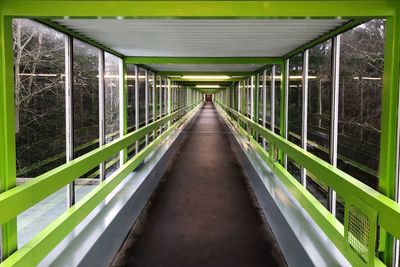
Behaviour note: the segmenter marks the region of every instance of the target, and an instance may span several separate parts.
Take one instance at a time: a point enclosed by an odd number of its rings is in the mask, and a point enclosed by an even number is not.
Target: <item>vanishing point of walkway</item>
[[[199,114],[186,128],[184,132],[187,136],[178,153],[165,174],[153,197],[146,213],[130,234],[114,260],[112,266],[172,266],[285,266],[284,260],[271,232],[261,216],[252,198],[240,165],[234,156],[228,136],[232,133],[219,117],[213,105],[209,103],[203,106]]]

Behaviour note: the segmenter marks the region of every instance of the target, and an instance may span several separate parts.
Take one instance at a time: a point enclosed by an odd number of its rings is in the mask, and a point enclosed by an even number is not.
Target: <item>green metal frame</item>
[[[14,0],[6,0],[1,3],[2,13],[8,15],[15,16],[57,18],[64,18],[65,16],[81,18],[95,18],[99,17],[120,18],[235,18],[239,19],[244,18],[331,18],[341,17],[343,18],[364,17],[392,16],[396,5],[396,1],[380,0],[367,1],[359,0],[351,0],[347,1],[343,0],[313,1],[304,0],[296,1],[281,1],[277,0],[265,1],[245,1],[241,0],[215,1],[181,1],[177,0],[173,1],[134,1],[123,0],[117,2],[110,0],[106,1],[98,0],[89,0],[79,1],[79,9],[76,5],[76,1],[70,0],[54,1]]]
[[[383,193],[392,199],[395,197],[396,176],[397,158],[397,144],[397,126],[398,107],[400,64],[400,1],[398,3],[396,16],[386,17],[386,38],[384,55],[384,69],[382,103],[381,128],[380,156],[379,177],[379,191]],[[383,252],[382,256],[387,264],[391,261],[393,242],[392,237],[386,234],[383,228],[380,233],[381,238],[379,250]]]
[[[219,72],[221,71],[215,72],[197,72],[189,71],[191,72],[185,71],[158,71],[157,74],[167,76],[174,76],[193,75],[218,75],[237,76],[248,76],[252,74],[252,72]]]
[[[361,23],[366,19],[379,17],[387,19],[384,78],[382,105],[381,163],[379,171],[380,181],[379,187],[381,192],[392,198],[394,190],[396,133],[397,125],[397,107],[399,75],[400,41],[400,5],[399,1],[383,0],[340,0],[314,1],[310,0],[288,1],[273,0],[269,1],[167,1],[89,0],[79,1],[79,9],[75,0],[5,0],[0,2],[0,174],[0,193],[0,199],[17,190],[22,190],[24,186],[13,189],[16,181],[14,124],[14,111],[13,80],[13,71],[11,67],[13,63],[11,21],[12,17],[29,18],[37,19],[57,29],[68,32],[66,28],[51,22],[49,19],[68,17],[72,19],[77,18],[148,18],[159,19],[172,18],[179,19],[196,18],[200,19],[221,18],[225,19],[292,18],[312,19],[317,18],[337,18],[352,19],[351,22],[279,58],[187,58],[133,57],[126,57],[124,63],[145,64],[280,64],[282,75],[284,75],[283,59],[312,46]],[[304,202],[310,213],[315,215],[322,229],[330,229],[331,219],[321,218],[320,210],[315,207],[316,203],[308,199],[309,192],[288,179],[285,184],[295,192],[295,196]],[[16,224],[15,217],[8,217],[8,220],[1,220],[2,228],[3,252],[6,258],[17,249]],[[282,163],[282,151],[295,154],[290,157],[301,162],[304,155],[284,143],[279,143],[278,135],[273,137],[275,141],[270,144],[279,148],[279,158]],[[380,249],[383,253],[382,257],[386,264],[390,264],[392,239],[382,230],[381,235]],[[71,35],[86,41],[111,53],[118,55],[118,53],[79,34],[69,31]],[[13,207],[25,207],[27,201],[33,203],[38,200],[32,196],[14,199]],[[284,91],[284,79],[282,79],[281,96],[281,136],[284,132]],[[279,177],[287,177],[288,173],[278,163],[272,163]],[[384,221],[381,228],[398,237],[392,230],[393,225]],[[124,123],[124,133],[126,134],[127,124],[126,112],[127,101],[125,96],[123,103],[125,114],[122,119]],[[241,106],[244,110],[244,89],[240,91],[242,102]],[[336,244],[337,235],[329,235]],[[248,122],[241,120],[237,115],[237,119],[247,126]],[[335,223],[333,232],[340,232]],[[381,221],[381,214],[388,212],[384,209],[379,211]],[[132,135],[127,135],[122,139],[133,138]],[[126,80],[123,89],[126,97]],[[84,161],[83,165],[90,164],[90,160]],[[0,209],[3,216],[3,208],[0,201]],[[386,219],[395,221],[399,217]],[[22,257],[23,252],[14,253]],[[378,192],[367,191],[372,195]],[[254,145],[255,150],[261,149]],[[68,228],[63,222],[62,227]],[[273,155],[267,158],[274,159]],[[294,157],[299,153],[299,158]]]
[[[400,227],[397,226],[400,219],[400,205],[393,200],[366,185],[349,175],[310,153],[278,135],[256,123],[233,109],[218,102],[220,112],[231,121],[232,125],[237,126],[236,120],[238,119],[245,125],[258,133],[259,135],[268,140],[268,143],[280,149],[298,164],[313,173],[318,180],[332,188],[340,195],[346,199],[353,196],[363,200],[363,202],[378,212],[378,221],[379,225],[388,231],[393,237],[400,238]],[[260,155],[292,193],[302,206],[349,261],[353,262],[354,258],[347,250],[344,240],[344,227],[330,212],[279,163],[275,161],[273,157],[261,147],[255,139],[251,138],[251,143],[254,150]],[[239,130],[244,136],[249,137],[246,130],[240,127]],[[384,265],[377,257],[374,262],[377,265]]]
[[[15,126],[13,122],[15,117],[14,110],[14,90],[6,90],[6,88],[14,88],[14,77],[13,68],[6,66],[13,66],[12,39],[12,20],[10,17],[0,16],[0,36],[1,40],[0,55],[0,87],[1,85],[0,92],[0,193],[3,194],[12,188],[16,186],[16,165],[15,134]],[[5,258],[12,254],[17,248],[17,227],[16,218],[10,218],[10,219],[1,223],[2,239],[2,244],[3,258]]]

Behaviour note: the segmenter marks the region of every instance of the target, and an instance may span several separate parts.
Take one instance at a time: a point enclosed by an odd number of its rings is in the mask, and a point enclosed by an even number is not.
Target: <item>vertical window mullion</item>
[[[285,76],[282,78],[285,79],[285,86],[284,91],[285,89],[284,98],[284,99],[280,101],[284,101],[284,120],[285,118],[284,125],[284,138],[288,140],[289,136],[288,134],[289,132],[288,127],[289,127],[288,123],[288,119],[289,107],[288,108],[289,102],[289,59],[286,59],[285,70]],[[285,169],[287,169],[288,161],[287,155],[285,152],[284,157],[284,165]]]
[[[394,200],[398,203],[400,203],[400,95],[399,93],[398,100],[398,108],[397,129],[397,144],[396,159],[397,167],[396,165],[395,195]],[[400,265],[400,240],[395,238],[394,237],[393,252],[393,261],[392,265],[395,267],[399,267]],[[400,90],[400,80],[399,82],[399,92]]]
[[[66,143],[66,162],[70,162],[74,157],[74,153],[73,142],[74,138],[73,133],[73,87],[73,38],[70,36],[66,36],[65,47],[65,117]],[[75,204],[75,181],[72,181],[68,186],[67,192],[68,204],[69,208]]]
[[[266,69],[264,69],[263,74],[262,93],[262,126],[265,127],[266,127],[266,102],[267,98],[266,87]],[[266,141],[264,137],[262,140],[263,148],[266,149]]]
[[[139,128],[139,70],[137,65],[135,65],[135,130],[138,130]],[[136,141],[135,148],[135,153],[137,154],[139,150],[139,141]]]
[[[308,101],[308,59],[309,51],[308,49],[304,51],[303,56],[303,71],[302,80],[303,86],[302,84],[303,89],[302,94],[302,128],[301,141],[301,145],[304,150],[307,150],[307,131]],[[301,168],[301,181],[304,187],[306,187],[307,179],[306,170],[302,165]]]
[[[148,71],[149,70],[145,69],[145,125],[148,125],[149,119],[149,90],[148,75]],[[145,145],[147,146],[149,139],[148,133],[147,135],[146,133],[145,140]]]
[[[156,102],[155,104],[156,98],[156,77],[154,73],[152,73],[152,81],[153,79],[152,88],[152,121],[155,122],[156,120]],[[156,130],[154,130],[153,133],[153,141],[156,137]]]
[[[250,103],[250,119],[254,121],[254,91],[255,91],[254,88],[254,76],[251,76],[250,79],[250,95],[249,99]]]
[[[119,124],[120,138],[121,138],[126,134],[127,108],[127,104],[126,106],[127,100],[127,91],[125,87],[126,85],[126,67],[122,59],[120,59],[119,62],[119,104],[120,126]],[[123,167],[122,166],[125,162],[126,149],[125,149],[120,152],[120,167]]]
[[[273,65],[271,71],[271,82],[270,89],[271,87],[270,102],[271,109],[270,122],[270,128],[272,132],[275,132],[275,65]]]
[[[330,142],[330,162],[335,168],[337,165],[337,154],[338,132],[338,117],[339,95],[339,77],[340,55],[340,34],[339,36],[334,37],[332,42],[333,46],[332,53],[332,83],[331,106],[331,119]],[[332,188],[328,188],[328,209],[335,217],[336,213],[336,192]]]

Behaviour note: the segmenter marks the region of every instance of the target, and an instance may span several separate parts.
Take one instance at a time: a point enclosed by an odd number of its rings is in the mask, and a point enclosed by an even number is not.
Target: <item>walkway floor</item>
[[[266,266],[285,266],[285,262],[269,228],[264,222],[249,193],[247,184],[240,167],[234,156],[227,137],[230,133],[228,128],[219,117],[213,105],[207,103],[193,123],[188,125],[185,131],[188,136],[152,198],[146,215],[130,234],[114,260],[112,266]]]

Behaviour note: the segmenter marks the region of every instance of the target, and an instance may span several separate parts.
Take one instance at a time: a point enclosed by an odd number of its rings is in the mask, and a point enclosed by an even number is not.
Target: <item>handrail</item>
[[[158,124],[163,123],[170,118],[175,118],[183,113],[187,114],[180,119],[138,153],[125,163],[108,178],[97,186],[72,207],[68,209],[45,228],[25,245],[10,256],[4,262],[0,263],[0,267],[11,266],[35,266],[69,234],[103,199],[126,178],[128,174],[132,172],[147,157],[174,129],[178,127],[195,111],[194,107],[199,103],[197,102],[181,109],[156,122],[147,129],[151,132],[150,128],[158,127]],[[136,132],[127,135],[113,144],[114,146],[120,142],[127,143],[127,140],[131,141]],[[82,157],[74,161],[88,160]],[[147,131],[143,131],[139,134],[141,135]],[[102,153],[100,150],[96,153]]]
[[[52,194],[95,167],[113,156],[148,134],[152,132],[162,125],[173,119],[178,117],[198,103],[194,103],[166,116],[146,126],[128,134],[121,138],[115,140],[101,147],[95,149],[71,161],[45,173],[23,184],[6,191],[0,194],[0,225],[3,224],[16,217],[21,213]]]
[[[250,128],[264,138],[274,147],[276,147],[286,154],[293,160],[311,172],[319,181],[324,183],[334,190],[346,200],[349,195],[354,195],[361,199],[367,204],[378,211],[378,223],[393,236],[400,239],[400,229],[399,225],[400,219],[400,205],[391,199],[346,173],[326,162],[316,156],[267,129],[248,118],[237,111],[219,102],[218,103],[223,109],[232,113],[238,119],[244,123]]]

